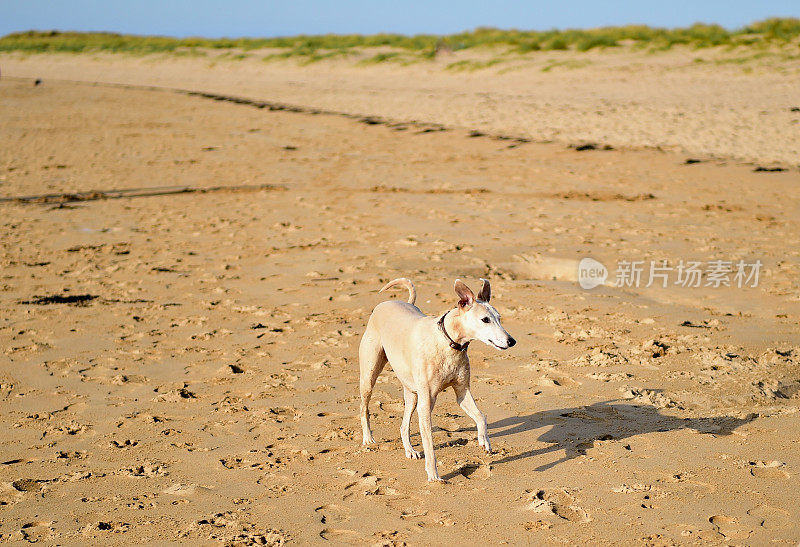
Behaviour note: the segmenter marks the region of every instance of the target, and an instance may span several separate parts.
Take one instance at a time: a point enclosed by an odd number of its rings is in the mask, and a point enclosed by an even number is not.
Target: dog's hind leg
[[[404,399],[405,405],[403,418],[401,426],[401,435],[406,457],[410,459],[421,459],[421,454],[414,449],[410,441],[410,426],[411,418],[417,404],[417,395],[415,392],[404,387]]]
[[[377,332],[368,326],[362,338],[359,349],[360,373],[360,393],[361,397],[360,414],[362,429],[362,444],[370,444],[375,442],[371,432],[369,409],[369,403],[376,380],[388,361]]]

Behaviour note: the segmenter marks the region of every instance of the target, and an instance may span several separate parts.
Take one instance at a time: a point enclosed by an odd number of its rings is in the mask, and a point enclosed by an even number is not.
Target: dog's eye
[[[485,317],[480,320],[485,323],[489,323],[490,321],[489,317]]]

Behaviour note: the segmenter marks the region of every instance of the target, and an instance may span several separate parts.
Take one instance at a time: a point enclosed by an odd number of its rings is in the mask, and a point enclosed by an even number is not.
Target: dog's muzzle
[[[509,349],[509,348],[514,346],[516,344],[516,340],[513,338],[509,336],[505,346],[497,345],[494,341],[490,340],[489,341],[492,345],[498,349],[503,350]]]

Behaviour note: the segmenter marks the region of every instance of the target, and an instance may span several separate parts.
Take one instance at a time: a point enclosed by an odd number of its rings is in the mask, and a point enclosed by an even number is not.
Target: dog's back
[[[392,287],[399,286],[406,288],[410,294],[407,303],[396,300],[391,300],[380,303],[374,309],[367,326],[367,331],[370,331],[380,339],[380,344],[388,354],[393,353],[391,340],[410,336],[412,328],[419,319],[425,317],[424,313],[415,306],[416,292],[413,282],[406,278],[398,278],[387,283],[379,292],[383,292]]]
[[[402,341],[409,338],[418,321],[427,316],[413,304],[394,300],[379,303],[373,311],[366,328],[377,336],[380,344],[386,352],[388,359],[392,360],[392,355],[398,348],[394,347],[393,341],[397,341],[400,346]]]

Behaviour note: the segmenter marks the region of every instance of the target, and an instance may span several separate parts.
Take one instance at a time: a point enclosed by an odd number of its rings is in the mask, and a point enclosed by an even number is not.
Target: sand
[[[212,51],[209,57],[94,55],[0,55],[0,64],[5,74],[36,78],[48,77],[196,89],[359,114],[376,115],[400,121],[419,120],[475,130],[570,144],[588,141],[630,148],[653,147],[710,158],[717,157],[800,167],[800,116],[797,83],[800,71],[794,51],[726,50],[676,50],[657,54],[623,49],[582,53],[552,51],[520,57],[468,51],[440,55],[436,61],[403,65],[389,62],[365,67],[351,60],[329,61],[300,66],[293,61],[261,61],[264,52],[249,52],[243,61],[225,60]],[[446,68],[460,62],[482,62],[500,58],[502,62],[488,69],[472,71]]]
[[[626,109],[601,116],[579,102],[572,107],[591,129],[552,143],[506,141],[472,132],[536,137],[558,114],[532,124],[513,116],[524,97],[491,95],[495,108],[467,109],[492,82],[468,75],[432,71],[430,81],[402,79],[419,68],[290,67],[246,62],[210,68],[193,59],[42,57],[3,58],[0,86],[0,197],[0,260],[0,538],[65,544],[163,542],[418,544],[471,543],[554,544],[794,544],[798,542],[800,344],[798,282],[800,173],[754,171],[756,165],[788,161],[797,142],[779,109],[785,74],[733,75],[727,67],[706,67],[705,82],[733,81],[715,94],[701,84],[673,98],[703,131],[670,132],[670,120],[650,127],[662,108],[592,71],[582,85],[604,90]],[[434,414],[434,439],[444,484],[427,484],[422,462],[405,460],[399,437],[402,390],[389,370],[381,376],[373,400],[375,449],[359,445],[357,343],[383,282],[402,275],[414,279],[423,311],[438,314],[454,304],[453,280],[460,276],[476,289],[481,276],[492,279],[493,301],[518,345],[505,353],[472,343],[473,394],[488,418],[495,455],[484,455],[451,392],[441,395]],[[759,287],[580,288],[574,279],[577,261],[590,255],[612,268],[618,260],[762,260]],[[281,111],[161,90],[89,85],[67,79],[176,87],[447,126],[386,124],[337,115]],[[736,89],[759,89],[772,114],[726,140],[726,128],[762,109],[742,95],[740,111],[717,114],[708,106],[736,95]],[[581,137],[615,148],[577,151],[566,145]],[[658,72],[637,86],[660,98]],[[643,143],[622,139],[631,123],[640,128]],[[566,84],[567,72],[556,75],[547,94]],[[783,146],[746,148],[781,136]],[[455,89],[451,110],[436,107]],[[701,78],[692,66],[678,80]],[[563,105],[579,91],[563,87]]]

